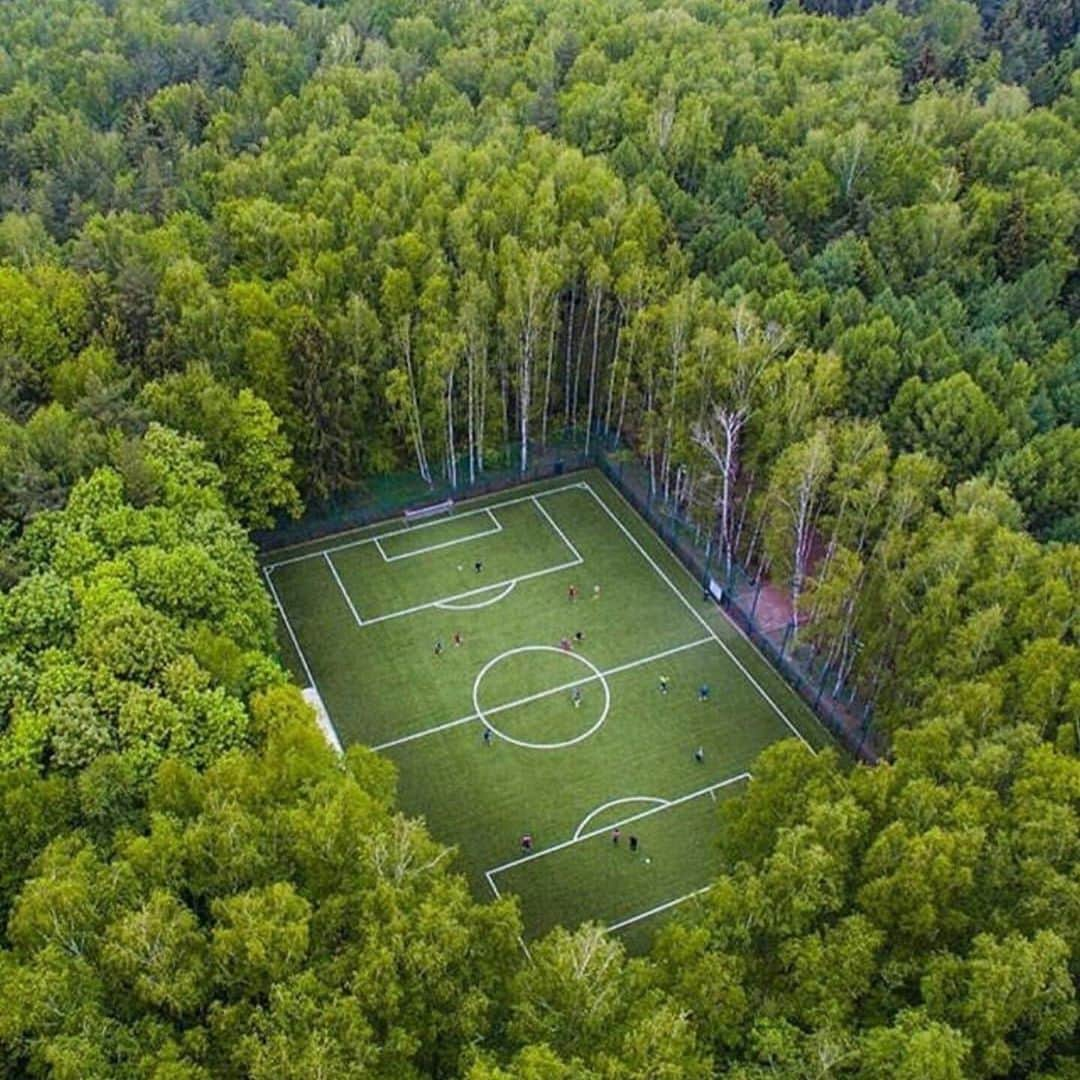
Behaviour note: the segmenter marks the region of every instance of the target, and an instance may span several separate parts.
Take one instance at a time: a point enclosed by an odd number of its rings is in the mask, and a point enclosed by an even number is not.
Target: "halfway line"
[[[604,670],[598,675],[592,674],[485,710],[485,715],[493,715],[603,678],[620,673],[711,642],[710,636],[663,651],[656,654]],[[481,718],[480,714],[474,712],[457,719],[376,745],[371,749],[380,751],[428,736]]]

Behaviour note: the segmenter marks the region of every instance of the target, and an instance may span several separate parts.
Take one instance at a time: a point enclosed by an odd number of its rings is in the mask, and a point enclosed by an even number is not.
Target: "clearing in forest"
[[[718,870],[712,848],[717,803],[746,789],[755,756],[774,740],[793,736],[816,748],[828,739],[811,715],[602,475],[591,470],[469,501],[436,516],[391,522],[268,555],[263,570],[281,615],[283,650],[310,697],[320,699],[328,734],[345,746],[362,742],[391,757],[398,767],[400,807],[425,818],[434,836],[458,847],[460,864],[479,893],[518,895],[528,936],[592,918],[629,935],[636,949],[656,925],[659,916],[704,890]]]

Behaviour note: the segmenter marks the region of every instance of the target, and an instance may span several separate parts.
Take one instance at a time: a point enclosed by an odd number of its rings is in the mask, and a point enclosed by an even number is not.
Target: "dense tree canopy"
[[[0,1068],[7,1077],[707,1077],[965,1078],[1078,1076],[1076,977],[1080,895],[1080,77],[1075,3],[771,3],[735,0],[12,0],[0,6]],[[762,756],[746,797],[722,804],[713,890],[636,958],[595,926],[557,930],[523,954],[513,904],[477,904],[446,851],[395,809],[391,766],[364,750],[333,758],[275,656],[274,625],[246,533],[394,471],[460,487],[567,438],[637,454],[656,496],[711,534],[720,558],[787,590],[798,633],[875,712],[892,752],[876,769],[783,743]]]

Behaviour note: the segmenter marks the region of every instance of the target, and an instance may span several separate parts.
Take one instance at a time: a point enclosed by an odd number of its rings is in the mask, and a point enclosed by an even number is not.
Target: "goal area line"
[[[492,527],[460,537],[393,555],[387,555],[381,541],[388,538],[384,534],[371,539],[384,562],[389,563],[416,557],[502,532],[503,527],[494,514],[490,506],[474,514],[486,513],[492,523]],[[447,519],[442,521],[429,523],[444,525],[450,520],[459,519]],[[418,529],[408,529],[408,534],[414,534]],[[474,516],[469,514],[460,517]]]
[[[570,569],[583,563],[583,557],[539,500],[550,492],[541,493],[514,499],[472,511],[472,515],[487,514],[497,527],[394,556],[387,556],[380,542],[386,536],[378,536],[265,566],[264,574],[268,576],[281,567],[322,557],[325,562],[356,625],[363,627],[415,614],[432,608],[453,607],[454,603],[502,588],[508,593],[519,583]],[[418,556],[505,531],[493,512],[500,507],[530,502],[572,556],[570,560],[512,577],[401,609],[365,618],[360,613],[339,573],[332,556],[336,552],[368,543],[373,544],[385,564]],[[582,483],[555,489],[559,492],[585,489]],[[396,535],[417,530],[398,530],[387,535]],[[446,524],[442,521],[427,524]]]
[[[326,553],[331,554],[367,544],[371,544],[401,535],[413,535],[425,529],[446,525],[448,521],[455,521],[566,491],[586,489],[588,485],[584,480],[540,490],[527,495],[513,497],[446,517],[423,521],[417,525],[396,528],[376,535],[323,547],[318,550],[266,563],[264,567],[273,570],[279,567],[319,558]],[[336,533],[336,538],[375,527],[370,525]],[[282,551],[293,550],[297,547],[306,547],[319,541],[307,541],[303,543],[278,549]],[[457,505],[492,497],[489,495],[481,495]]]

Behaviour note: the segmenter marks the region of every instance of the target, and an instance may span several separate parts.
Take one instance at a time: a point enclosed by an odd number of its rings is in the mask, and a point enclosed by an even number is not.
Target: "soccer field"
[[[528,936],[593,918],[626,935],[637,948],[665,913],[703,890],[718,870],[712,846],[717,803],[745,791],[756,755],[772,741],[791,736],[817,748],[828,740],[810,712],[702,593],[701,588],[601,474],[590,470],[457,505],[451,513],[414,523],[390,522],[268,555],[263,569],[283,622],[283,649],[300,682],[317,690],[340,744],[365,743],[388,755],[398,767],[400,804],[406,812],[423,816],[434,836],[459,848],[459,863],[480,895],[517,894]]]

